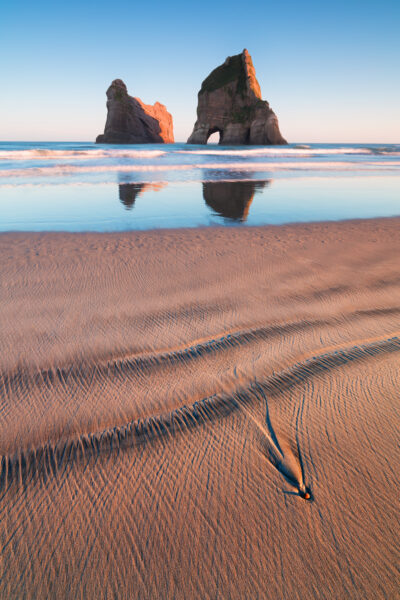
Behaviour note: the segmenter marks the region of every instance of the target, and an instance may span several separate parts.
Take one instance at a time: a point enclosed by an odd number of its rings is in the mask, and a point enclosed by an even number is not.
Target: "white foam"
[[[351,162],[340,161],[320,162],[315,161],[287,162],[246,162],[202,163],[171,165],[140,165],[136,164],[128,165],[117,165],[113,164],[93,166],[59,165],[18,169],[0,169],[0,177],[23,177],[27,178],[41,176],[61,176],[70,174],[110,172],[146,172],[190,170],[203,169],[207,170],[254,171],[274,172],[290,170],[294,171],[301,170],[325,171],[329,170],[350,171],[366,171],[399,169],[400,161],[373,160],[375,161]]]
[[[370,155],[374,154],[372,150],[368,148],[345,147],[339,148],[313,148],[307,147],[288,148],[284,146],[278,148],[274,147],[239,150],[224,149],[218,150],[211,149],[197,150],[182,150],[176,152],[181,154],[204,155],[227,156],[268,156],[291,157],[298,156],[300,157],[318,155],[322,156],[327,155]]]
[[[160,150],[136,150],[114,149],[107,150],[103,149],[89,150],[52,150],[37,148],[36,149],[26,150],[0,151],[0,159],[7,160],[26,160],[71,159],[79,159],[114,158],[152,158],[164,155],[167,152]]]

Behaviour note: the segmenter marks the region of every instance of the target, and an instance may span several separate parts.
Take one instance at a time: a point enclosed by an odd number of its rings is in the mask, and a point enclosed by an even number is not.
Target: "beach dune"
[[[7,598],[273,599],[320,598],[399,598],[399,512],[400,219],[379,219],[271,227],[190,229],[103,234],[1,234],[0,239],[0,598]]]

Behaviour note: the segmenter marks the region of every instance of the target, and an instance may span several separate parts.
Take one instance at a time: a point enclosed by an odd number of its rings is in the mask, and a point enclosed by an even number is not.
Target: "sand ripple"
[[[122,234],[7,234],[0,236],[0,297],[3,317],[0,324],[0,597],[11,598],[301,598],[396,598],[399,587],[398,511],[399,449],[400,268],[400,227],[396,219],[269,228],[177,231]],[[312,502],[305,502],[300,493],[310,489]]]

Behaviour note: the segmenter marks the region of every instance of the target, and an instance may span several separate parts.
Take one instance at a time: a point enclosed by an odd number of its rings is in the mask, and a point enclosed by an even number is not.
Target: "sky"
[[[263,98],[267,100],[278,116],[282,134],[291,142],[400,143],[400,0],[274,1],[231,1],[205,0],[196,3],[185,0],[161,1],[110,0],[58,2],[43,0],[4,0],[0,20],[0,74],[1,82],[0,107],[0,140],[91,141],[103,131],[106,117],[106,89],[114,78],[124,79],[131,95],[140,97],[147,104],[161,101],[173,115],[175,141],[186,141],[196,119],[197,92],[206,76],[228,56],[236,54],[247,48],[252,56]]]

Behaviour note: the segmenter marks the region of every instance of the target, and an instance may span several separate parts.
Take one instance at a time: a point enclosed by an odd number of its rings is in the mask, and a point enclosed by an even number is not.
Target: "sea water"
[[[160,145],[99,145],[81,142],[0,142],[0,231],[116,231],[141,229],[226,225],[244,226],[391,216],[400,215],[400,145],[368,144],[294,144],[286,146],[257,147],[193,146],[182,144]]]

